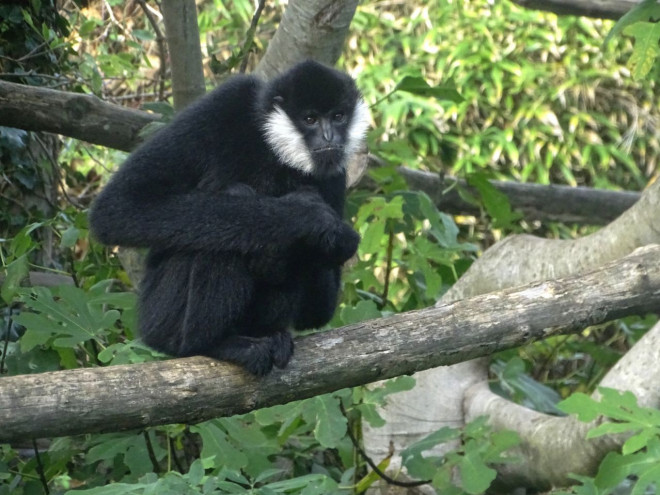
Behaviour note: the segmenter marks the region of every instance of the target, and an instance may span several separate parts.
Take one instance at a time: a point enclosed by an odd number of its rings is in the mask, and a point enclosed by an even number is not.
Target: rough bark
[[[490,248],[442,298],[440,304],[542,280],[582,273],[625,255],[642,246],[660,242],[660,183],[656,182],[645,191],[639,201],[617,219],[596,233],[577,240],[549,240],[526,235],[512,236]],[[456,426],[478,415],[489,414],[494,424],[505,422],[517,430],[523,440],[523,450],[539,448],[535,431],[522,422],[538,415],[496,396],[485,387],[476,386],[480,394],[466,395],[468,388],[487,379],[486,368],[480,361],[430,370],[416,374],[417,382],[415,389],[392,396],[386,409],[379,411],[388,424],[380,429],[365,428],[365,443],[368,451],[375,459],[382,459],[389,451],[390,442],[397,446],[397,453],[415,440],[444,425]],[[582,445],[583,437],[575,436],[574,431],[559,422],[551,421],[547,435],[553,440],[543,446],[544,454],[501,468],[499,480],[502,486],[545,486],[549,483],[570,484],[569,473],[574,472],[593,473],[594,459],[611,449],[605,441],[587,447]],[[636,380],[617,379],[622,388],[637,394],[644,392],[638,381],[660,369],[660,362],[653,359],[657,350],[641,342],[634,348],[637,358],[648,364],[648,369]],[[429,428],[420,427],[413,438],[403,427],[402,410],[417,410],[416,422]],[[573,457],[571,452],[595,446],[604,449],[589,456]],[[434,452],[442,453],[449,446],[439,446]],[[614,375],[622,377],[623,370],[613,371]],[[518,416],[518,421],[509,422],[506,418]],[[443,393],[434,393],[440,386]]]
[[[271,78],[284,69],[304,59],[313,59],[333,66],[340,56],[350,23],[354,15],[359,0],[291,0],[288,5],[276,34],[270,42],[266,53],[254,72],[267,79]]]
[[[554,335],[573,332],[589,325],[632,314],[643,314],[660,306],[660,246],[653,246],[588,274],[475,297],[442,306],[402,314],[352,325],[298,340],[296,356],[287,369],[260,380],[249,376],[237,367],[200,357],[112,367],[73,370],[2,378],[0,384],[0,442],[29,437],[56,436],[103,431],[114,431],[175,422],[190,422],[247,412],[253,409],[273,405],[434,367],[456,363]]]
[[[165,26],[168,49],[170,55],[174,108],[179,111],[205,93],[205,87],[199,31],[197,21],[196,5],[194,0],[163,0],[161,4]]]
[[[640,2],[640,0],[512,0],[515,4],[531,9],[547,11],[560,15],[569,15],[584,16],[596,18],[617,19],[621,17]]]
[[[139,140],[139,132],[147,124],[159,120],[160,115],[121,107],[104,102],[95,96],[91,95],[66,92],[0,81],[0,125],[32,131],[42,131],[60,134],[96,144],[126,151],[132,149]]]

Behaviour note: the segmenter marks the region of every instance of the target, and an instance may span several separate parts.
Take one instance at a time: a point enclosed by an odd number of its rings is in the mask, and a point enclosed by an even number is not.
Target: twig
[[[386,482],[393,485],[403,487],[416,487],[431,483],[431,480],[423,480],[406,482],[402,481],[398,481],[390,477],[380,470],[378,467],[362,448],[349,427],[347,429],[347,433],[351,441],[360,454],[376,474]],[[340,400],[339,404],[342,414],[348,419],[347,411]]]
[[[12,323],[12,306],[8,306],[9,313],[7,323],[5,330],[5,335],[2,356],[1,354],[0,361],[0,374],[6,373],[10,370],[6,369],[5,371],[5,362],[8,350],[9,337],[11,329]]]
[[[241,51],[243,55],[243,59],[239,71],[241,73],[245,73],[247,66],[249,56],[249,52],[253,44],[254,37],[256,30],[258,22],[265,6],[265,0],[260,0],[256,10],[251,22],[250,26],[246,34],[246,39]]]
[[[35,457],[37,465],[37,471],[45,493],[47,495],[51,494],[50,493],[47,480],[44,473],[44,469],[38,448],[37,444],[36,439],[32,439],[33,448],[35,453]]]
[[[153,14],[146,4],[145,0],[137,0],[149,22],[156,33],[156,41],[158,45],[159,53],[160,65],[158,73],[159,95],[159,101],[164,100],[165,86],[165,78],[167,54],[166,49],[165,38]]]
[[[391,226],[389,230],[388,243],[386,255],[387,256],[385,273],[384,286],[382,297],[382,305],[381,309],[384,308],[387,303],[389,293],[390,279],[392,268],[393,247],[394,241],[394,230]]]
[[[161,472],[160,466],[156,457],[153,447],[152,443],[147,430],[143,430],[143,434],[146,444],[149,458],[152,464],[153,470],[156,474]]]

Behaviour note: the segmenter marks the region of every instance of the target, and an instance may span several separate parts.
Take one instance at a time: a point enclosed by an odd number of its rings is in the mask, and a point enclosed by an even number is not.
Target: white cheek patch
[[[347,132],[347,141],[345,151],[345,156],[348,158],[358,151],[359,151],[366,137],[366,133],[369,126],[370,118],[370,113],[367,104],[361,99],[359,99],[355,106]]]
[[[273,111],[269,114],[263,128],[265,139],[282,163],[308,174],[314,172],[314,162],[303,137],[287,115],[281,108],[276,106]]]

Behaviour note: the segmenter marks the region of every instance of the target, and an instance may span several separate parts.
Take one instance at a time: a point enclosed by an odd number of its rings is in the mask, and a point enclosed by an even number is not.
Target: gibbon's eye
[[[334,121],[339,122],[343,122],[345,119],[345,114],[341,112],[338,112],[333,115],[333,117]]]
[[[311,126],[317,123],[317,119],[315,116],[309,115],[304,118],[304,122],[308,125]]]

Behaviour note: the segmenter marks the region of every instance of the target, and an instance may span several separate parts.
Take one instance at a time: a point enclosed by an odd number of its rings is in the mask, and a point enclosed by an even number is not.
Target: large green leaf
[[[394,91],[402,91],[425,97],[431,97],[442,100],[448,100],[457,103],[464,101],[464,99],[458,92],[453,84],[449,84],[444,86],[439,85],[431,87],[424,78],[417,76],[406,76],[395,86]]]

